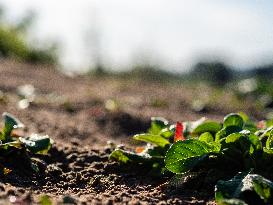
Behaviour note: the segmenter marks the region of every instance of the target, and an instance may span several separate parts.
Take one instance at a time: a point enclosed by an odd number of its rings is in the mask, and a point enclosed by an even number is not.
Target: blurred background
[[[188,90],[194,90],[194,93],[186,103],[194,112],[208,112],[214,109],[216,105],[223,104],[217,111],[232,107],[226,110],[246,110],[255,114],[264,112],[267,118],[272,118],[273,100],[272,80],[273,76],[273,3],[269,1],[238,1],[232,0],[226,1],[210,0],[206,1],[198,0],[187,1],[183,0],[152,0],[148,1],[140,0],[136,1],[116,0],[111,1],[103,0],[57,0],[0,0],[0,53],[2,59],[10,59],[33,65],[47,65],[72,76],[81,75],[106,79],[131,79],[149,82],[158,82],[168,84],[175,84]],[[155,107],[163,107],[170,103],[157,97],[149,104]],[[114,100],[111,105],[116,105]]]
[[[174,72],[186,72],[198,61],[205,60],[209,61],[216,60],[223,61],[237,69],[246,69],[263,64],[268,64],[272,63],[273,47],[273,16],[272,12],[273,4],[269,1],[223,1],[209,0],[205,2],[200,0],[187,1],[181,0],[151,0],[147,2],[143,0],[131,2],[124,0],[109,1],[105,0],[73,0],[69,1],[61,0],[57,1],[51,0],[46,1],[38,0],[0,0],[2,10],[1,23],[16,26],[18,30],[24,30],[26,34],[25,39],[30,46],[40,47],[49,46],[48,42],[55,43],[59,50],[59,59],[64,68],[79,72],[87,70],[99,63],[112,70],[127,70],[134,64],[143,61],[161,65],[163,69]]]

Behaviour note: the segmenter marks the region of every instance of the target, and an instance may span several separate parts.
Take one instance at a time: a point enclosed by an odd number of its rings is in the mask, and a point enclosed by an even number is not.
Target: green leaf
[[[268,133],[267,132],[268,137],[267,138],[265,147],[263,147],[263,151],[268,154],[273,155],[273,130],[270,130],[268,135]],[[262,136],[261,138],[263,138]]]
[[[122,163],[127,163],[129,160],[130,162],[130,160],[129,156],[126,155],[131,154],[132,154],[136,155],[133,153],[128,153],[130,152],[124,153],[126,152],[120,149],[117,149],[115,150],[110,154],[109,158]]]
[[[165,118],[159,117],[152,117],[151,120],[151,126],[149,130],[148,131],[150,134],[157,135],[161,132],[161,130],[167,127],[168,123],[168,122]]]
[[[241,173],[237,175],[233,178],[227,181],[219,180],[217,183],[216,188],[216,192],[215,197],[217,202],[222,200],[225,199],[230,199],[234,198],[244,200],[248,200],[244,198],[244,193],[246,193],[247,192],[257,196],[266,203],[271,202],[272,202],[273,183],[270,181],[259,175],[255,174],[250,174],[250,172],[246,173]]]
[[[220,123],[212,121],[206,121],[196,127],[192,132],[193,135],[199,135],[205,132],[216,133],[222,128],[222,125]]]
[[[9,113],[5,112],[2,114],[4,121],[4,127],[0,136],[1,136],[1,140],[4,141],[9,141],[10,139],[10,135],[13,129],[20,128],[24,127],[23,123],[22,123],[15,117]]]
[[[49,196],[47,195],[42,195],[40,198],[40,203],[39,201],[40,205],[52,205],[53,203]]]
[[[225,143],[233,143],[239,141],[241,137],[245,136],[240,133],[233,133],[227,136],[225,141],[227,142]]]
[[[176,125],[172,124],[174,125],[171,125],[168,127],[161,130],[158,135],[159,135],[167,139],[168,139],[172,136],[174,135],[176,127]]]
[[[21,142],[19,141],[12,141],[14,142],[9,142],[1,144],[0,145],[0,149],[4,149],[5,150],[9,148],[9,147],[13,147],[18,148],[18,149],[22,147],[21,144]]]
[[[243,130],[242,129],[242,128],[235,126],[231,126],[223,128],[221,130],[216,133],[215,137],[215,141],[217,142],[224,138],[233,133],[238,133]]]
[[[239,198],[242,191],[242,189],[244,185],[244,179],[250,172],[245,173],[244,171],[244,173],[240,173],[235,176],[231,179],[227,181],[219,180],[217,183],[215,191],[215,197],[216,201],[221,201],[222,199],[226,199]]]
[[[270,133],[269,137],[267,138],[266,145],[267,150],[268,149],[272,149],[273,151],[273,130],[271,130]]]
[[[166,139],[163,137],[159,135],[145,134],[140,134],[133,136],[133,139],[146,142],[148,143],[152,143],[153,144],[161,147],[165,147],[168,143],[169,144],[171,143]]]
[[[264,154],[265,153],[266,153],[270,155],[273,155],[273,149],[268,149],[265,147],[263,147]]]
[[[29,137],[25,138],[21,137],[19,138],[20,142],[24,144],[28,150],[32,152],[33,153],[42,154],[46,154],[51,147],[52,143],[53,145],[53,140],[50,139],[49,136],[45,135],[46,136],[42,136],[35,134],[33,134]]]
[[[257,131],[257,127],[255,123],[250,120],[248,116],[244,113],[242,112],[237,113],[241,116],[245,124],[244,125],[244,129],[248,130],[252,132],[253,132]]]
[[[189,140],[179,141],[172,145],[166,154],[165,159],[166,168],[170,171],[174,173],[182,173],[187,171],[193,168],[197,165],[202,161],[203,161],[205,157],[212,153],[218,153],[220,150],[220,146],[219,144],[215,145],[211,145],[196,139],[187,139]]]
[[[270,127],[264,130],[260,130],[255,133],[255,135],[258,135],[261,140],[269,137],[272,136],[273,132],[273,126]]]
[[[249,176],[249,181],[252,181],[254,190],[260,197],[266,203],[270,201],[273,202],[273,195],[272,197],[273,189],[273,183],[269,180],[259,175],[255,174]]]
[[[162,163],[163,159],[163,157],[153,157],[148,154],[144,153],[145,154],[137,154],[133,152],[123,150],[119,149],[115,149],[110,155],[109,158],[114,160],[125,164],[129,162],[140,163],[147,163],[158,162]]]
[[[259,137],[254,134],[250,134],[248,137],[248,138],[251,143],[250,151],[249,149],[250,154],[254,154],[254,152],[258,150],[262,150],[263,148],[262,143],[259,138]]]
[[[247,114],[243,112],[239,112],[238,115],[240,115],[240,116],[244,121],[245,123],[249,121],[249,118]]]
[[[244,152],[248,152],[251,155],[255,153],[256,151],[261,150],[262,150],[262,144],[258,137],[255,135],[248,132],[241,131],[240,133],[233,133],[227,136],[225,141],[227,144],[236,143],[240,146],[240,150]]]
[[[224,200],[217,201],[217,205],[248,205],[248,204],[241,200],[237,199],[222,199]]]
[[[207,132],[206,132],[202,134],[201,134],[199,138],[199,140],[204,142],[209,143],[214,142],[214,139],[211,133]]]
[[[224,127],[235,126],[242,128],[243,128],[244,124],[244,120],[243,119],[240,115],[235,113],[230,113],[232,114],[227,115],[224,119],[223,125]]]
[[[273,126],[273,119],[268,120],[266,122],[266,126],[269,127]]]

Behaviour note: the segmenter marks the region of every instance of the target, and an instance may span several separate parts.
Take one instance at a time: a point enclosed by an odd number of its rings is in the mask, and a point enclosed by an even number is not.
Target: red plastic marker
[[[176,125],[176,130],[174,140],[174,142],[176,142],[180,140],[182,140],[182,141],[186,139],[183,135],[183,128],[184,130],[183,125],[181,122],[177,122]]]

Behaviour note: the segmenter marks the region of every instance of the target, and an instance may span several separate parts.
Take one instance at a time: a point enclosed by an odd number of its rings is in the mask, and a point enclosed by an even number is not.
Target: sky
[[[137,0],[133,1],[123,0],[0,0],[0,5],[4,5],[7,10],[7,16],[12,21],[18,19],[31,9],[37,12],[37,18],[32,28],[31,39],[35,44],[47,40],[55,40],[60,42],[61,61],[66,68],[72,70],[87,69],[97,56],[107,65],[113,69],[120,70],[128,68],[131,64],[145,58],[148,62],[159,64],[163,67],[172,71],[179,72],[185,71],[198,61],[204,59],[217,59],[222,60],[235,67],[244,69],[264,63],[271,63],[273,59],[273,1],[267,0],[205,0]]]

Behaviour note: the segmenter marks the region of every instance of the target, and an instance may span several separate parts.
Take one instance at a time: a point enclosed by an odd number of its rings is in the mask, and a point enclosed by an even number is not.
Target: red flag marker
[[[182,141],[186,139],[183,135],[183,128],[184,130],[183,125],[181,122],[177,122],[176,125],[176,130],[174,140],[174,142],[176,142],[180,140],[182,140]]]

